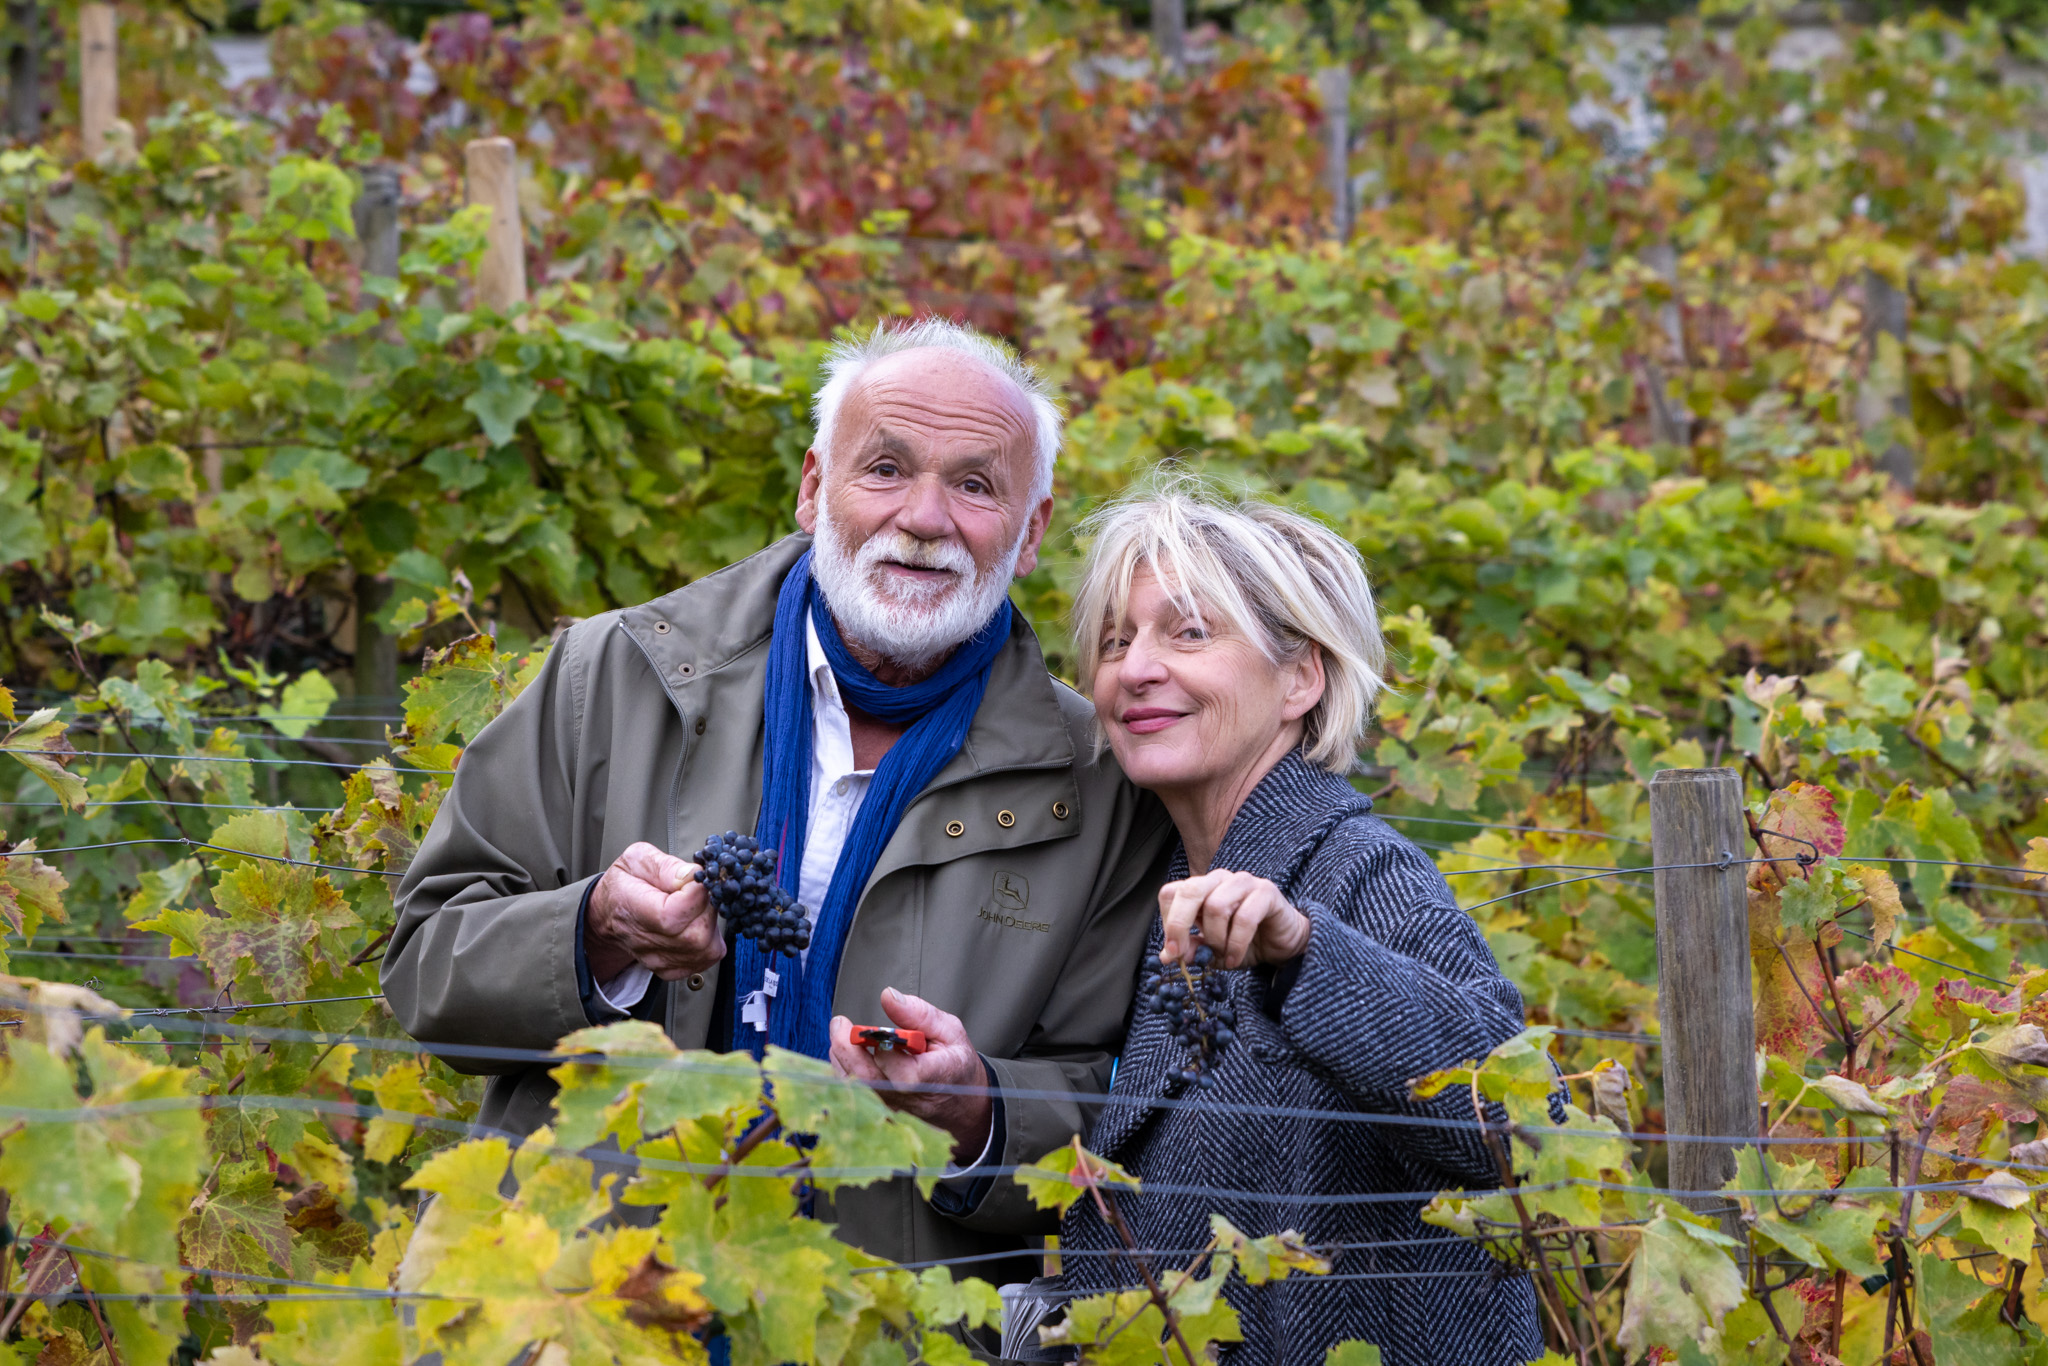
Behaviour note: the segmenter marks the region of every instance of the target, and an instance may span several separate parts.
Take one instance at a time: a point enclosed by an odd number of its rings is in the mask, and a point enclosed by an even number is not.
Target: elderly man
[[[400,914],[381,979],[399,1021],[429,1043],[547,1048],[570,1031],[628,1014],[659,1022],[682,1047],[761,1050],[768,1041],[831,1061],[852,1077],[1026,1094],[884,1093],[951,1134],[960,1171],[926,1202],[907,1180],[839,1194],[835,1212],[843,1237],[904,1262],[996,1251],[1051,1228],[1000,1169],[1031,1161],[1087,1129],[1119,1044],[1171,828],[1097,748],[1089,704],[1047,676],[1034,633],[1008,603],[1009,580],[1033,569],[1049,517],[1061,415],[1038,376],[1000,344],[951,323],[930,319],[833,349],[795,512],[805,532],[649,604],[584,620],[561,637],[535,683],[475,740],[399,893]],[[730,942],[684,854],[731,828],[780,853],[779,883],[813,913],[814,933],[802,955],[767,958],[750,939]],[[540,1066],[506,1066],[491,1080],[480,1121],[523,1134],[547,1121],[553,1085]],[[924,1055],[856,1048],[848,1025],[882,1018],[928,1036]]]

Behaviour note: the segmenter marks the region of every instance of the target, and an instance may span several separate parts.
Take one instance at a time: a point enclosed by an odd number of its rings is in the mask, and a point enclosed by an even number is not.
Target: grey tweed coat
[[[1387,1366],[1491,1366],[1527,1362],[1544,1351],[1533,1288],[1525,1275],[1508,1274],[1477,1246],[1418,1219],[1422,1201],[1403,1193],[1495,1187],[1498,1174],[1476,1130],[1226,1112],[1213,1102],[1331,1112],[1472,1118],[1468,1091],[1454,1087],[1427,1104],[1408,1099],[1407,1080],[1482,1055],[1523,1027],[1522,1002],[1430,859],[1377,818],[1349,783],[1292,754],[1258,784],[1228,829],[1214,866],[1258,874],[1278,884],[1311,921],[1309,946],[1295,968],[1229,973],[1238,1024],[1211,1090],[1180,1082],[1183,1053],[1158,1015],[1136,1012],[1107,1105],[1090,1136],[1091,1149],[1132,1169],[1148,1189],[1118,1199],[1140,1247],[1187,1252],[1207,1243],[1212,1210],[1256,1236],[1297,1228],[1316,1245],[1339,1248],[1330,1277],[1295,1277],[1256,1290],[1234,1279],[1225,1294],[1240,1312],[1244,1342],[1224,1348],[1223,1366],[1321,1366],[1329,1346],[1358,1338],[1377,1344]],[[1107,1254],[1123,1245],[1086,1200],[1073,1205],[1061,1229],[1065,1289],[1086,1292],[1139,1283],[1125,1257]],[[1202,1102],[1177,1109],[1142,1104],[1162,1096]],[[1224,1188],[1257,1194],[1199,1194],[1190,1187]],[[1156,956],[1161,937],[1155,921],[1148,952]],[[1170,876],[1188,874],[1183,850]],[[1187,1255],[1157,1263],[1184,1267]]]

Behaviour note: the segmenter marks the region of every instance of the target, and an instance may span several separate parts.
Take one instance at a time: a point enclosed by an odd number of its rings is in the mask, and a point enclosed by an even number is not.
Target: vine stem
[[[774,1133],[780,1129],[779,1119],[770,1110],[762,1116],[742,1137],[729,1153],[721,1170],[706,1174],[701,1180],[707,1190],[712,1189]],[[673,1126],[669,1132],[675,1138],[679,1157],[682,1153],[682,1141],[678,1126]],[[716,1204],[722,1208],[725,1198],[722,1192]]]
[[[1609,1359],[1593,1306],[1596,1298],[1577,1248],[1576,1236],[1566,1236],[1565,1247],[1571,1256],[1581,1298],[1587,1310],[1591,1324],[1590,1338],[1603,1366],[1609,1366]],[[1597,1247],[1591,1247],[1591,1236],[1588,1243],[1597,1261]]]
[[[1775,1306],[1772,1292],[1766,1285],[1764,1261],[1756,1249],[1755,1238],[1751,1236],[1748,1246],[1748,1250],[1753,1292],[1765,1310],[1775,1332],[1788,1347],[1792,1345],[1794,1340],[1787,1330]]]
[[[1075,1156],[1075,1176],[1094,1201],[1099,1213],[1114,1230],[1129,1252],[1153,1303],[1161,1312],[1170,1333],[1182,1352],[1185,1366],[1200,1366],[1182,1332],[1176,1312],[1160,1286],[1122,1214],[1099,1187],[1087,1153],[1077,1135],[1071,1142]]]
[[[1909,1263],[1904,1238],[1911,1235],[1913,1205],[1929,1138],[1945,1104],[1945,1098],[1931,1109],[1919,1132],[1901,1204],[1899,1229],[1892,1239],[1893,1251],[1892,1286],[1887,1310],[1885,1351],[1888,1358],[1892,1347],[1898,1314],[1903,1298],[1903,1284]],[[1911,1326],[1909,1309],[1907,1327],[1907,1340],[1916,1361],[1926,1366]],[[1897,1156],[1896,1137],[1893,1133],[1893,1173],[1896,1186]]]
[[[69,1259],[72,1263],[74,1275],[95,1323],[102,1336],[102,1342],[112,1366],[121,1366],[115,1339],[104,1317],[98,1299],[83,1283],[82,1271],[73,1255]]]
[[[1498,1169],[1503,1187],[1509,1194],[1517,1215],[1525,1245],[1534,1258],[1541,1298],[1566,1347],[1575,1359],[1585,1363],[1586,1355],[1564,1311],[1564,1300],[1548,1261],[1548,1254],[1536,1232],[1516,1183],[1508,1156],[1493,1125],[1487,1119],[1480,1096],[1478,1078],[1475,1074],[1471,1087],[1472,1102],[1482,1137]]]
[[[395,924],[376,936],[358,953],[349,960],[349,966],[360,966],[390,939],[395,930]]]

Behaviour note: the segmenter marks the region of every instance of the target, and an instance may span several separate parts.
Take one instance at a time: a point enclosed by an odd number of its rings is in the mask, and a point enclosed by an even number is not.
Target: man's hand
[[[880,995],[881,1007],[894,1027],[924,1032],[928,1050],[919,1056],[896,1050],[872,1053],[852,1042],[853,1022],[843,1016],[835,1016],[830,1025],[831,1060],[842,1076],[868,1082],[886,1082],[901,1088],[931,1085],[980,1088],[988,1085],[985,1069],[960,1020],[923,1000],[889,988]],[[992,1120],[992,1100],[985,1094],[932,1093],[905,1089],[885,1089],[879,1093],[888,1106],[909,1113],[949,1132],[955,1140],[953,1162],[961,1164],[972,1162],[988,1143]]]
[[[709,968],[724,958],[725,948],[707,892],[693,877],[698,866],[643,841],[630,845],[600,878],[590,897],[584,933],[585,957],[595,982],[609,982],[637,961],[663,980],[677,980]]]
[[[1159,893],[1164,942],[1160,954],[1161,962],[1171,963],[1188,958],[1193,953],[1192,928],[1199,926],[1203,942],[1211,947],[1221,968],[1234,969],[1267,963],[1283,963],[1304,953],[1311,932],[1308,918],[1290,904],[1271,881],[1251,874],[1220,869],[1163,886]]]

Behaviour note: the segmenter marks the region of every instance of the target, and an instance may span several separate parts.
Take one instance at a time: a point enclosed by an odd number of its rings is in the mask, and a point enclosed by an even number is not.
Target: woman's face
[[[1141,568],[1133,580],[1126,621],[1104,626],[1101,657],[1093,682],[1093,701],[1111,747],[1127,774],[1140,786],[1158,792],[1183,791],[1256,779],[1302,738],[1302,719],[1321,697],[1324,681],[1318,653],[1312,649],[1298,665],[1276,665],[1255,643],[1221,625],[1212,612],[1206,625],[1182,614],[1149,570]]]

